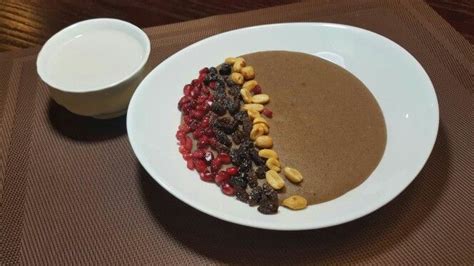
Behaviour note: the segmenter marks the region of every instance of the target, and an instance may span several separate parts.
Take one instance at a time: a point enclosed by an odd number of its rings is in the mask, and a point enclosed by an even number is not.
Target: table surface
[[[148,27],[196,19],[214,15],[231,13],[250,10],[295,2],[300,2],[295,0],[234,0],[227,1],[225,6],[218,0],[197,1],[193,0],[145,1],[114,0],[90,1],[63,0],[59,1],[32,1],[2,0],[0,4],[0,52],[32,47],[43,44],[48,38],[61,29],[76,22],[87,19],[101,17],[110,17],[122,19],[133,23],[140,27]],[[472,44],[474,43],[474,0],[427,0],[426,2],[446,20]]]

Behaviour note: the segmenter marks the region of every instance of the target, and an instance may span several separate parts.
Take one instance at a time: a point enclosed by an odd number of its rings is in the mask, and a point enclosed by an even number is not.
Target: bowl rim
[[[102,91],[116,86],[130,79],[143,69],[149,58],[151,48],[150,39],[144,31],[135,25],[129,22],[123,20],[111,18],[97,18],[93,19],[90,19],[77,22],[62,29],[49,38],[42,47],[38,54],[36,62],[37,72],[40,78],[50,87],[63,92],[70,93],[89,93]],[[136,68],[127,75],[114,82],[111,83],[104,86],[92,86],[88,89],[76,90],[78,89],[73,90],[69,87],[64,87],[58,86],[52,82],[52,79],[46,70],[45,63],[48,57],[46,55],[46,50],[51,48],[53,44],[52,43],[63,35],[73,30],[78,28],[95,24],[99,25],[105,23],[119,25],[137,33],[140,39],[139,41],[144,50],[142,61],[138,64]],[[121,32],[128,34],[126,31],[121,30]]]

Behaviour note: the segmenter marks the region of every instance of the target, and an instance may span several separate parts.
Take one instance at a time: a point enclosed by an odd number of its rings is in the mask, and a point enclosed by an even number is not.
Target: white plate
[[[322,228],[351,221],[374,211],[389,202],[410,184],[422,168],[430,154],[436,138],[439,119],[437,98],[428,75],[414,57],[401,47],[387,38],[366,30],[350,26],[324,23],[292,23],[259,26],[236,30],[217,35],[195,43],[173,55],[156,67],[142,82],[133,96],[128,110],[127,127],[130,142],[138,159],[151,176],[163,187],[175,196],[196,209],[223,220],[252,227],[279,230],[298,230]],[[281,207],[277,215],[264,215],[233,198],[223,195],[216,185],[201,181],[197,173],[187,169],[176,144],[175,135],[180,119],[177,103],[182,94],[182,87],[196,77],[201,67],[219,65],[226,57],[267,50],[284,50],[318,54],[343,66],[365,83],[377,100],[385,117],[387,129],[387,145],[382,160],[374,172],[364,183],[337,199],[296,212]]]

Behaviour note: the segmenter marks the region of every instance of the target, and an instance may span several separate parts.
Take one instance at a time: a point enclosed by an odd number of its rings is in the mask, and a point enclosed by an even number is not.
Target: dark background
[[[142,28],[190,20],[209,16],[250,10],[300,1],[292,0],[211,0],[157,0],[153,1],[117,0],[38,0],[34,1],[0,0],[0,52],[31,47],[42,44],[51,36],[62,28],[81,20],[100,17],[111,17],[126,20]],[[474,43],[474,0],[427,0],[426,2],[446,20],[472,44]]]

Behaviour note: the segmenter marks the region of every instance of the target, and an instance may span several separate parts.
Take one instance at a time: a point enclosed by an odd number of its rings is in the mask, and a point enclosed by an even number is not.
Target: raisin
[[[212,111],[213,112],[218,115],[224,115],[226,111],[225,107],[218,101],[214,101],[210,107]]]
[[[274,214],[278,212],[278,204],[273,202],[264,202],[258,207],[258,211],[263,214]]]
[[[257,166],[256,172],[255,170],[256,176],[259,179],[264,179],[265,177],[265,172],[266,174],[265,167],[263,166],[259,166],[258,168]]]
[[[225,144],[218,143],[218,145],[216,147],[216,151],[220,153],[228,153],[230,152],[230,148],[224,145]]]
[[[248,117],[248,114],[244,111],[241,111],[237,112],[237,113],[233,115],[234,119],[240,123],[242,123],[244,117]]]
[[[254,188],[258,186],[258,183],[256,175],[252,170],[251,173],[250,172],[247,178],[248,184],[251,188]]]
[[[231,87],[235,85],[236,85],[229,76],[226,80],[225,78],[225,81],[227,85],[227,86]]]
[[[240,104],[240,91],[241,87],[237,85],[233,85],[235,86],[230,86],[228,89],[229,94],[237,98],[238,98]]]
[[[231,161],[232,159],[232,164],[237,165],[235,166],[239,166],[242,162],[242,161],[238,152],[238,149],[233,149],[230,151]]]
[[[262,199],[266,201],[279,203],[278,202],[278,194],[272,187],[265,183],[262,187],[263,191],[262,195]]]
[[[235,144],[239,145],[244,139],[245,138],[244,133],[240,130],[236,130],[232,135],[232,140],[233,140]]]
[[[238,125],[236,121],[233,119],[229,117],[221,117],[223,118],[219,118],[215,121],[214,126],[225,132],[227,134],[231,134],[236,130]]]
[[[249,151],[250,157],[256,166],[261,166],[265,164],[265,161],[259,156],[257,151],[254,149],[249,149]]]
[[[248,203],[250,195],[249,197],[249,195],[245,190],[239,189],[241,190],[237,190],[236,196],[238,200],[239,200],[245,203]]]
[[[216,97],[222,100],[224,100],[226,98],[225,87],[223,86],[217,86],[215,90],[215,94],[214,97]],[[224,104],[223,102],[222,104]]]
[[[221,65],[219,70],[219,74],[224,75],[230,75],[232,70],[230,69],[232,68],[230,64],[225,63]]]
[[[212,74],[217,75],[218,72],[216,68],[214,67],[210,67],[209,69],[209,73]]]
[[[226,108],[232,116],[233,115],[240,111],[240,101],[237,97],[237,99],[228,98],[226,104]]]
[[[245,189],[247,186],[247,181],[242,174],[240,174],[236,176],[232,176],[229,182],[229,183],[235,187]]]
[[[224,132],[216,128],[214,128],[214,133],[218,142],[228,147],[230,147],[232,144],[231,140],[228,137]]]
[[[259,204],[262,198],[262,195],[263,191],[262,187],[256,186],[258,187],[253,188],[249,194],[249,201],[248,201],[250,206],[254,206]]]
[[[249,116],[245,117],[244,117],[242,121],[242,128],[244,133],[248,136],[250,136],[250,133],[252,129],[253,125],[249,118],[247,117]]]
[[[244,159],[240,165],[239,167],[239,171],[243,173],[248,173],[252,167],[252,162],[250,160],[246,159]]]

